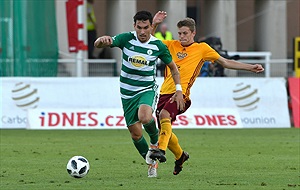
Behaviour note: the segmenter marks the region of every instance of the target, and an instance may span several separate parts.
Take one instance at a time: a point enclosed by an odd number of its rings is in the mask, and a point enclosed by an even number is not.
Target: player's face
[[[178,28],[178,34],[179,40],[181,43],[181,45],[186,46],[192,44],[194,41],[194,37],[196,32],[194,31],[193,33],[188,27],[184,26],[180,28]]]
[[[135,30],[137,34],[139,41],[143,43],[148,41],[150,39],[150,35],[152,30],[152,27],[149,20],[145,21],[139,20],[138,19],[134,25]]]

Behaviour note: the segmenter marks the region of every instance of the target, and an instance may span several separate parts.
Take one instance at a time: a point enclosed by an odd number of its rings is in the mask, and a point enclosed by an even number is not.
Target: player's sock
[[[171,120],[167,118],[163,118],[165,119],[161,119],[160,122],[161,127],[159,139],[159,149],[166,151],[172,131]]]
[[[132,139],[135,146],[138,151],[143,158],[145,159],[147,153],[149,148],[147,142],[144,137],[143,135],[140,139],[136,140]]]
[[[174,155],[176,160],[180,159],[181,155],[182,155],[183,151],[180,145],[179,144],[177,136],[172,132],[171,136],[169,141],[168,148]]]
[[[145,130],[148,134],[150,138],[150,143],[154,145],[156,145],[158,141],[158,137],[159,133],[157,128],[156,125],[155,121],[152,117],[152,120],[148,123],[143,125]]]

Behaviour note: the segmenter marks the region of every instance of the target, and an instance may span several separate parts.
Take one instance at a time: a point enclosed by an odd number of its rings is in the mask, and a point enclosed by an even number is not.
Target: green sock
[[[159,132],[156,126],[155,120],[152,117],[152,120],[148,123],[143,125],[145,130],[148,134],[149,135],[151,144],[155,145],[156,143],[157,145]]]
[[[137,140],[132,139],[135,146],[138,151],[143,158],[145,159],[145,157],[147,153],[149,148],[147,142],[144,137],[143,135],[139,140],[135,141]]]

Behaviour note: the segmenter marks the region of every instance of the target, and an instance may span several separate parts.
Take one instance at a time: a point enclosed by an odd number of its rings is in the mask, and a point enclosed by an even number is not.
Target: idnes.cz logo
[[[89,129],[112,128],[122,128],[126,129],[126,122],[123,113],[122,109],[103,109],[81,110],[60,109],[54,110],[36,109],[32,109],[29,113],[29,128],[58,129]],[[228,109],[224,109],[212,110],[206,109],[203,111],[195,109],[191,109],[187,113],[177,116],[176,121],[172,122],[172,127],[179,128],[241,128],[242,124],[239,116],[237,110]]]
[[[101,115],[97,112],[41,112],[41,116],[39,116],[40,124],[41,127],[90,127],[88,128],[95,127],[122,127],[126,126],[125,121],[123,116]]]

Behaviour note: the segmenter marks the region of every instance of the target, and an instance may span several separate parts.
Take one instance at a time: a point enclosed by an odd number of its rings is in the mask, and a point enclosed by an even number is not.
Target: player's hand
[[[109,36],[103,36],[98,38],[97,38],[95,42],[94,41],[94,46],[98,48],[106,47],[111,45],[112,43],[112,38]]]
[[[183,97],[182,91],[176,91],[175,93],[171,98],[170,104],[171,103],[173,103],[175,101],[177,104],[177,109],[181,111],[183,111],[185,107],[185,103]]]
[[[256,73],[260,73],[264,71],[264,67],[263,69],[262,65],[258,64],[255,64],[255,66],[254,64],[251,70],[251,71]]]
[[[167,17],[167,13],[164,11],[158,11],[153,18],[153,24],[155,25],[156,24],[157,25],[163,22],[166,17]]]

